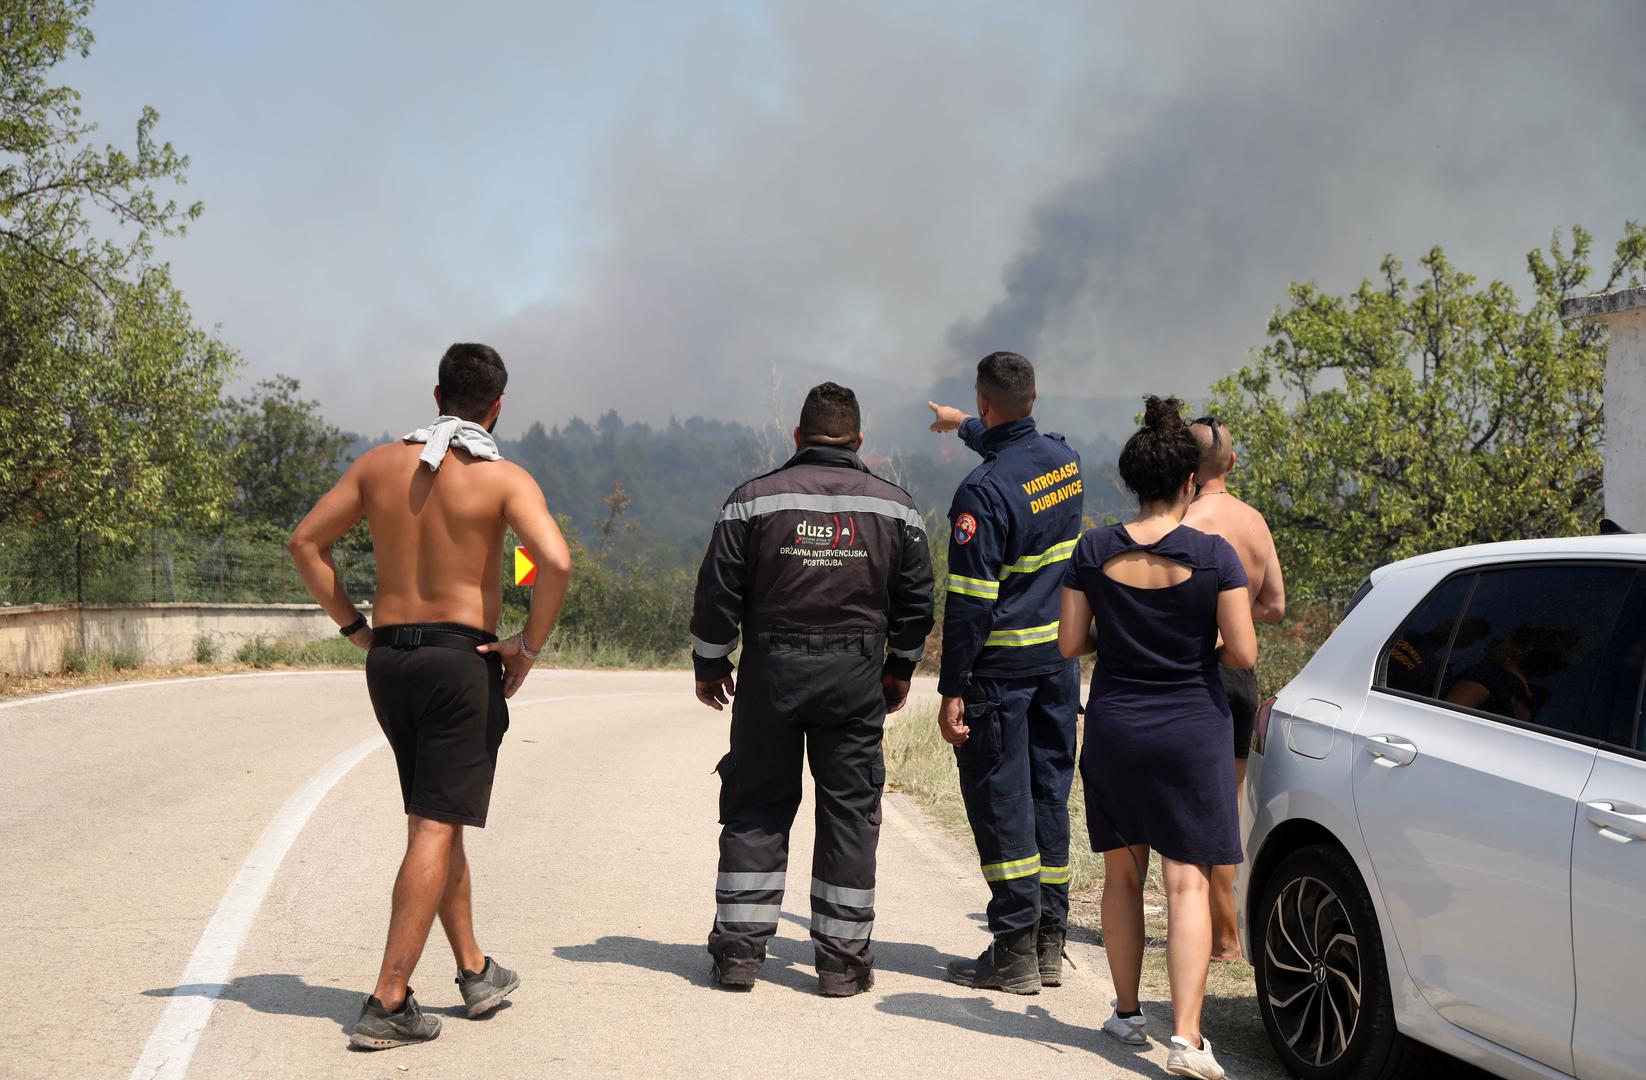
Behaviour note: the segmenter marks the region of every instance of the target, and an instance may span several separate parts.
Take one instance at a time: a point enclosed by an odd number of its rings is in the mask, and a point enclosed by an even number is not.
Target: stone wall
[[[336,633],[336,625],[318,606],[301,604],[221,604],[157,603],[126,605],[52,605],[0,606],[0,672],[28,674],[58,670],[66,649],[81,646],[93,653],[130,652],[146,663],[184,662],[194,659],[196,640],[204,635],[216,644],[219,657],[229,658],[246,641],[259,635],[273,639],[321,640]],[[369,605],[361,605],[362,612],[369,615]]]

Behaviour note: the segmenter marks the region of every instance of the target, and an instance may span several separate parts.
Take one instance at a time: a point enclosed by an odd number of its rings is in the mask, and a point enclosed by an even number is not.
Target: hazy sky
[[[1043,394],[1118,395],[1170,390],[1193,398],[1258,344],[1289,279],[1349,289],[1392,250],[1411,263],[1437,241],[1464,267],[1525,289],[1523,256],[1557,225],[1586,224],[1607,249],[1626,219],[1646,220],[1646,3],[1489,0],[1225,3],[655,3],[211,2],[107,0],[93,15],[94,53],[64,74],[109,139],[127,143],[141,104],[161,111],[160,133],[192,157],[187,197],[205,201],[206,216],[166,253],[197,314],[246,356],[250,378],[290,372],[343,428],[395,432],[427,419],[436,358],[453,339],[495,343],[512,369],[503,433],[614,407],[628,417],[762,418],[775,371],[788,400],[823,375],[862,374],[909,383],[913,409],[927,386],[995,348],[1016,348],[1038,362]]]

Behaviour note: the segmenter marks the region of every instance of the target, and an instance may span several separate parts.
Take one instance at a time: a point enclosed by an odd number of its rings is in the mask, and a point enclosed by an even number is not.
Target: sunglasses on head
[[[1212,438],[1212,446],[1214,450],[1218,448],[1220,440],[1220,427],[1219,422],[1215,416],[1208,415],[1191,421],[1193,425],[1201,425],[1209,428]]]

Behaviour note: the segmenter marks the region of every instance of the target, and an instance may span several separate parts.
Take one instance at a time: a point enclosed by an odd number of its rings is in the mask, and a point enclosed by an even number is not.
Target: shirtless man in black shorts
[[[1200,490],[1182,522],[1205,533],[1220,535],[1233,546],[1249,579],[1254,622],[1280,622],[1285,612],[1285,594],[1281,569],[1271,531],[1262,514],[1227,490],[1226,482],[1237,461],[1229,431],[1210,416],[1195,421],[1190,429],[1202,449],[1196,477]],[[1234,722],[1237,795],[1244,783],[1253,726],[1259,705],[1259,692],[1254,670],[1218,666]],[[1233,895],[1236,866],[1214,867],[1212,875],[1213,960],[1234,961],[1241,958]]]
[[[354,644],[368,651],[365,677],[377,718],[395,753],[408,828],[407,849],[395,883],[387,944],[376,986],[363,1007],[350,1041],[360,1048],[377,1049],[434,1039],[441,1021],[420,1011],[408,985],[437,913],[457,959],[459,986],[470,1018],[490,1012],[518,986],[518,976],[484,954],[475,941],[463,828],[485,824],[499,745],[508,724],[507,702],[526,677],[561,608],[571,569],[569,551],[537,484],[523,468],[501,460],[490,435],[501,409],[507,370],[495,351],[484,345],[457,344],[441,359],[435,399],[441,415],[431,425],[362,454],[297,527],[287,545],[309,590]],[[376,628],[367,627],[338,574],[329,549],[361,516],[368,520],[377,567]],[[521,633],[499,642],[504,526],[511,527],[539,566],[530,612]]]

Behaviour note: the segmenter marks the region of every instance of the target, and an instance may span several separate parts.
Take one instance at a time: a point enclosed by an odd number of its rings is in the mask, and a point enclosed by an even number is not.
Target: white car
[[[1642,714],[1646,645],[1646,534],[1497,543],[1440,552],[1384,566],[1372,574],[1329,641],[1258,716],[1241,811],[1246,855],[1236,890],[1242,937],[1255,967],[1260,1010],[1275,1050],[1294,1075],[1308,1077],[1444,1076],[1450,1067],[1427,1046],[1506,1077],[1646,1078],[1646,721]]]

